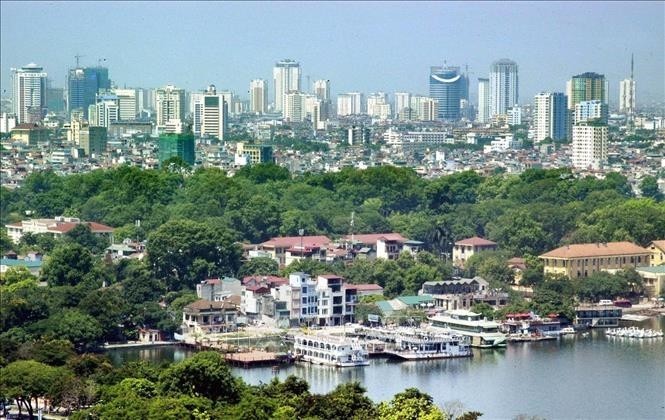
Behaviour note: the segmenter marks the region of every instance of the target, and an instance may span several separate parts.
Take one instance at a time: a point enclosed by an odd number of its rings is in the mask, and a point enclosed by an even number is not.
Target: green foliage
[[[42,280],[46,281],[50,286],[68,285],[72,286],[76,285],[83,280],[86,275],[90,272],[93,266],[92,253],[81,245],[74,243],[57,246],[53,251],[45,260],[42,270]]]
[[[105,238],[99,237],[93,234],[88,226],[82,223],[76,226],[64,235],[66,240],[73,242],[86,248],[93,254],[101,254],[109,244]]]
[[[31,281],[36,282],[36,277],[31,274],[29,270],[25,267],[21,266],[17,266],[15,267],[11,267],[4,273],[0,274],[0,286],[7,286],[16,284],[27,281]]]
[[[222,356],[216,352],[201,352],[182,362],[172,365],[160,375],[160,392],[166,395],[187,395],[207,398],[214,401],[220,401],[230,403],[238,403],[240,396],[240,385],[232,375]]]
[[[66,309],[61,312],[51,315],[48,319],[40,321],[32,325],[31,328],[34,332],[44,335],[67,340],[73,343],[76,349],[80,351],[86,349],[93,349],[99,345],[103,336],[103,331],[98,321],[93,317],[78,310]]]
[[[148,261],[151,266],[156,277],[165,279],[169,287],[176,290],[187,286],[192,287],[209,276],[227,275],[235,275],[240,264],[240,248],[235,244],[233,236],[230,231],[222,227],[185,220],[175,220],[162,225],[149,236],[148,247]]]
[[[287,168],[281,167],[272,163],[261,163],[263,164],[248,165],[239,170],[236,174],[237,177],[241,177],[249,179],[254,183],[260,184],[272,181],[282,181],[290,179],[290,174]]]
[[[444,413],[434,404],[431,396],[422,392],[415,388],[407,388],[406,390],[395,395],[392,400],[380,404],[378,408],[379,418],[387,420],[446,420]]]
[[[640,183],[639,187],[643,197],[651,198],[657,201],[663,201],[663,195],[660,191],[658,185],[657,179],[652,176],[645,176]]]
[[[258,258],[253,258],[243,263],[238,273],[238,277],[241,278],[254,275],[258,276],[277,275],[279,270],[278,262],[271,258],[263,257]]]
[[[11,363],[0,370],[0,392],[5,398],[16,399],[20,405],[24,405],[28,411],[28,415],[32,418],[33,414],[33,401],[37,398],[47,398],[53,396],[56,391],[56,386],[61,377],[61,370],[36,361],[28,360],[22,360]]]

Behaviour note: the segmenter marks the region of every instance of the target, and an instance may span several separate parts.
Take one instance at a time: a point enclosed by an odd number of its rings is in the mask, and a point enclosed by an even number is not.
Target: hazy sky
[[[605,74],[610,83],[610,101],[618,101],[618,81],[630,75],[630,53],[634,52],[638,102],[665,100],[665,2],[421,2],[282,2],[217,3],[169,2],[14,2],[0,1],[1,33],[0,59],[3,95],[10,93],[10,68],[33,62],[44,66],[55,86],[64,86],[67,69],[75,64],[74,54],[82,54],[82,65],[96,65],[99,58],[105,58],[111,78],[120,86],[155,87],[170,83],[197,91],[212,83],[246,98],[250,79],[268,78],[272,95],[272,67],[278,59],[291,58],[301,62],[303,80],[330,79],[334,94],[352,90],[426,93],[430,65],[469,65],[474,103],[477,77],[486,77],[492,61],[506,56],[519,64],[520,103],[532,103],[533,95],[542,90],[565,91],[565,81],[575,74],[592,71]]]

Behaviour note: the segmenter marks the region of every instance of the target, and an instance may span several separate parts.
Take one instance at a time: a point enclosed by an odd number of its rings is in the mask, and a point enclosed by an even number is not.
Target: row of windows
[[[575,266],[579,267],[590,263],[593,265],[627,264],[625,263],[629,262],[633,265],[635,262],[640,263],[642,262],[642,256],[632,257],[634,256],[628,257],[622,257],[591,258],[572,260],[573,261],[555,259],[547,260],[546,261],[549,266],[556,267],[562,267]],[[570,265],[568,264],[570,261]]]

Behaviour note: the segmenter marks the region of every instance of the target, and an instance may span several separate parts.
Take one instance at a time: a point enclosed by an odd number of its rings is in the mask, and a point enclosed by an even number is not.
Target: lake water
[[[415,387],[431,395],[440,406],[458,399],[467,410],[475,410],[484,413],[483,419],[514,418],[520,414],[550,419],[665,419],[665,339],[633,339],[606,337],[603,330],[594,330],[589,337],[569,336],[553,341],[534,343],[511,343],[505,350],[475,350],[473,358],[430,361],[392,362],[385,359],[373,359],[368,367],[346,369],[300,364],[284,367],[275,375],[270,367],[246,369],[233,368],[233,372],[251,384],[267,383],[275,376],[283,379],[292,374],[307,380],[313,392],[326,393],[342,382],[359,381],[367,390],[370,397],[376,401],[387,400],[408,387]],[[175,347],[159,347],[146,349],[121,349],[108,351],[115,363],[139,358],[156,361],[181,360],[192,354],[191,350]],[[641,327],[665,329],[665,316],[640,323],[630,323]]]

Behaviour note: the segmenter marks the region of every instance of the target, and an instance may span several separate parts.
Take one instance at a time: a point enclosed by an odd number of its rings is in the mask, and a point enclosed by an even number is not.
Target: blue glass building
[[[459,67],[443,67],[435,66],[431,68],[429,80],[429,95],[438,101],[438,119],[455,121],[460,119],[460,101],[464,92],[466,91],[466,83],[463,77],[460,73]]]

